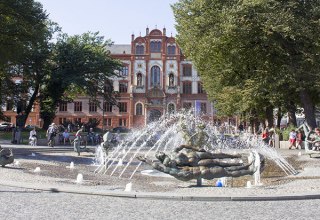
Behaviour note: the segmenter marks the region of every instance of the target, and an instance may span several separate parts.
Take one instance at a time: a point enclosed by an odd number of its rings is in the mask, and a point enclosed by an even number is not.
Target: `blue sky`
[[[62,26],[62,31],[70,35],[77,34],[81,34],[88,31],[94,32],[99,31],[101,35],[107,39],[111,39],[116,44],[130,44],[131,40],[131,34],[134,33],[136,37],[140,35],[145,37],[145,30],[148,25],[150,31],[156,27],[161,30],[165,26],[167,30],[167,36],[176,35],[176,31],[174,27],[175,22],[172,10],[170,5],[179,1],[177,0],[35,0],[41,3],[49,15],[50,19],[58,23],[61,28]]]

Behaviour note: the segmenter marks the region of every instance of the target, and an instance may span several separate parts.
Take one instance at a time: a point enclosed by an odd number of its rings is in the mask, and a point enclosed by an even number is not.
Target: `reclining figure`
[[[239,154],[213,153],[188,145],[182,145],[176,149],[172,154],[168,155],[162,152],[157,152],[155,156],[159,161],[153,161],[143,156],[136,157],[139,160],[145,162],[157,170],[168,174],[180,180],[185,181],[201,178],[209,180],[222,177],[238,177],[246,175],[253,175],[257,170],[257,166],[255,166],[255,155],[252,153],[252,160],[250,160],[245,164],[242,159],[243,155]],[[264,159],[260,154],[260,165],[261,171],[264,167]]]

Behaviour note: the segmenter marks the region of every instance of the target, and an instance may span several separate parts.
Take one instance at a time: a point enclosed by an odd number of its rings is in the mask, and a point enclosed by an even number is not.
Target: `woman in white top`
[[[296,145],[296,133],[294,129],[293,128],[289,134],[289,143],[290,143],[289,148],[290,150],[293,146],[295,149]]]
[[[30,131],[29,140],[29,144],[32,146],[36,146],[37,144],[37,136],[36,129],[34,128]]]

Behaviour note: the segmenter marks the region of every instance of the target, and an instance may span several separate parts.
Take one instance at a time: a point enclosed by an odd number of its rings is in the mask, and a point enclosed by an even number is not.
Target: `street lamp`
[[[104,132],[104,120],[105,106],[105,102],[103,97],[103,101],[102,112],[102,132]]]

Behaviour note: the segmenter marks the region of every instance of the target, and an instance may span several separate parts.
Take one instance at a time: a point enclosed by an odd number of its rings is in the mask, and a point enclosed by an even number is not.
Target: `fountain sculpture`
[[[14,157],[11,149],[7,149],[3,148],[0,145],[0,165],[3,167],[8,164],[9,164],[13,163],[14,159]]]
[[[197,116],[191,112],[178,112],[174,114],[165,115],[158,121],[149,124],[144,128],[134,130],[126,136],[123,140],[116,144],[111,143],[111,134],[105,134],[103,144],[97,148],[95,162],[98,166],[94,173],[101,173],[113,176],[132,178],[144,162],[150,165],[155,169],[181,180],[186,181],[193,179],[209,179],[225,177],[237,177],[255,174],[256,184],[260,184],[260,171],[263,170],[266,158],[271,160],[281,168],[287,175],[296,174],[296,170],[273,148],[271,148],[261,141],[258,137],[249,133],[237,135],[234,127],[226,125],[218,125],[202,120],[201,116]]]
[[[256,172],[258,167],[264,168],[264,159],[260,155],[260,167],[255,162],[257,159],[256,154],[259,158],[258,154],[251,153],[247,157],[239,153],[230,154],[221,152],[211,152],[204,149],[207,143],[209,137],[205,131],[205,125],[201,123],[197,127],[196,133],[192,135],[189,134],[187,129],[185,123],[181,123],[181,129],[183,136],[187,143],[186,145],[181,145],[175,148],[172,153],[157,152],[155,156],[158,159],[154,161],[144,156],[136,157],[141,161],[145,162],[150,165],[155,169],[171,175],[176,178],[183,181],[188,181],[192,179],[198,179],[200,178],[210,180],[215,178],[228,177],[238,177],[246,175],[252,175]],[[248,162],[244,163],[245,159]]]

